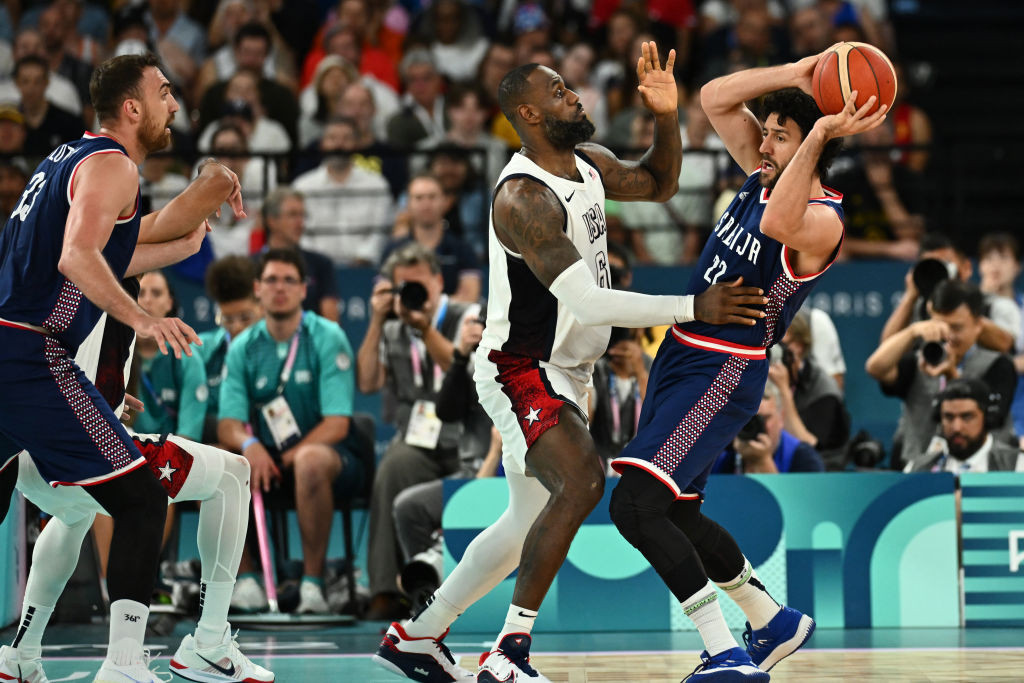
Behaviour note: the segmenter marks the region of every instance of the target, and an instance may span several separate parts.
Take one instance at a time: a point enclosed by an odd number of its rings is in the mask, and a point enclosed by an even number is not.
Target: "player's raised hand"
[[[661,64],[656,45],[653,41],[646,41],[641,44],[642,55],[638,59],[637,68],[638,88],[645,106],[655,114],[666,114],[676,112],[678,105],[678,93],[673,71],[676,55],[675,50],[671,49],[663,69]]]
[[[712,284],[706,291],[694,297],[694,315],[695,319],[712,324],[730,324],[753,325],[766,314],[759,306],[764,306],[768,301],[759,287],[742,287],[742,276],[734,281]]]
[[[167,356],[169,348],[176,358],[180,359],[183,352],[188,356],[192,355],[191,344],[202,345],[201,341],[193,329],[180,319],[170,317],[158,318],[146,314],[132,327],[138,336],[155,340],[161,353]]]
[[[883,103],[874,114],[868,115],[867,113],[874,105],[877,98],[873,95],[867,100],[863,106],[857,109],[855,103],[858,94],[858,90],[853,90],[850,94],[842,111],[837,114],[824,116],[817,120],[814,127],[822,132],[829,139],[854,135],[868,131],[879,125],[885,120],[888,107]]]

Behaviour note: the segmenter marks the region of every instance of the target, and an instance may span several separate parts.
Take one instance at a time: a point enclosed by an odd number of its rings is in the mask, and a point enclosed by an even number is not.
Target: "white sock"
[[[53,612],[54,607],[46,607],[31,603],[26,599],[24,603],[19,627],[12,644],[25,657],[30,659],[41,656],[41,640],[49,619]]]
[[[401,625],[409,636],[417,638],[426,637],[437,638],[441,636],[460,615],[462,611],[443,597],[438,589],[428,600],[426,607],[418,614]]]
[[[726,593],[744,612],[752,628],[756,630],[764,627],[781,610],[781,606],[770,596],[749,562],[744,557],[744,567],[740,574],[731,581],[718,584]]]
[[[516,633],[530,634],[534,625],[538,612],[514,605],[511,605],[507,614],[505,623],[502,630],[499,634],[492,649],[497,650],[499,645],[505,636]]]
[[[205,582],[201,583],[200,604],[200,617],[197,625],[196,634],[197,648],[213,647],[221,642],[228,627],[227,617],[234,586],[234,582]]]
[[[724,651],[737,647],[737,643],[728,628],[717,599],[717,592],[709,580],[705,587],[681,603],[685,614],[694,622],[705,644],[705,648],[709,655],[713,656]]]
[[[142,647],[149,614],[149,607],[138,602],[127,599],[120,599],[110,604],[110,628],[109,641],[110,649],[124,639],[130,640]]]

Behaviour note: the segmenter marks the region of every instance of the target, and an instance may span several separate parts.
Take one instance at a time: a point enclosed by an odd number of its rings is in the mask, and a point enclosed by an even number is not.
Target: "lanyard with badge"
[[[289,352],[282,369],[275,397],[261,408],[261,412],[274,440],[275,445],[280,453],[295,445],[301,438],[299,427],[283,393],[291,373],[296,358],[302,323],[295,333],[291,341]]]
[[[613,442],[618,443],[622,440],[623,436],[621,429],[621,410],[619,402],[617,382],[619,382],[614,372],[609,372],[609,391],[610,397],[613,432],[612,436]],[[638,427],[641,411],[642,401],[639,390],[639,384],[634,378],[633,383],[634,419],[633,431],[629,436],[631,437],[636,434]]]
[[[405,435],[405,441],[408,445],[433,450],[437,447],[442,427],[442,421],[437,417],[435,401],[426,399],[417,399],[413,405]],[[414,384],[417,389],[422,389],[424,385],[423,369],[426,350],[425,342],[414,336],[410,340],[410,359]],[[443,373],[438,363],[432,361],[432,394],[436,395],[440,390],[443,379]],[[436,326],[440,328],[446,316],[448,304],[447,299],[443,299],[439,309]]]

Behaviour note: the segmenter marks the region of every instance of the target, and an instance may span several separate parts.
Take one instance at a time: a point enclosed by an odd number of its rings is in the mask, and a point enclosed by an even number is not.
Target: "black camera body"
[[[418,282],[412,281],[403,282],[391,292],[399,298],[402,307],[412,311],[423,311],[428,297],[428,293],[424,285]]]
[[[945,361],[947,354],[944,343],[937,341],[928,341],[923,344],[920,351],[924,363],[930,366],[935,367],[939,366]]]
[[[748,422],[741,428],[737,434],[737,438],[743,441],[751,441],[756,440],[759,435],[766,433],[766,427],[763,417],[759,414],[754,414]]]

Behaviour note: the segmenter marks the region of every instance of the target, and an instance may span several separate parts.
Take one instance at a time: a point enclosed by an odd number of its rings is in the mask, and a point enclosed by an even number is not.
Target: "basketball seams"
[[[851,47],[851,53],[856,52],[864,61],[866,67],[873,79],[875,88],[872,94],[876,96],[876,103],[873,110],[867,113],[871,114],[879,109],[882,97],[882,91],[880,83],[872,61],[869,57],[867,51],[858,46]],[[870,95],[867,97],[863,98],[863,102],[855,103],[858,108],[866,102]]]

